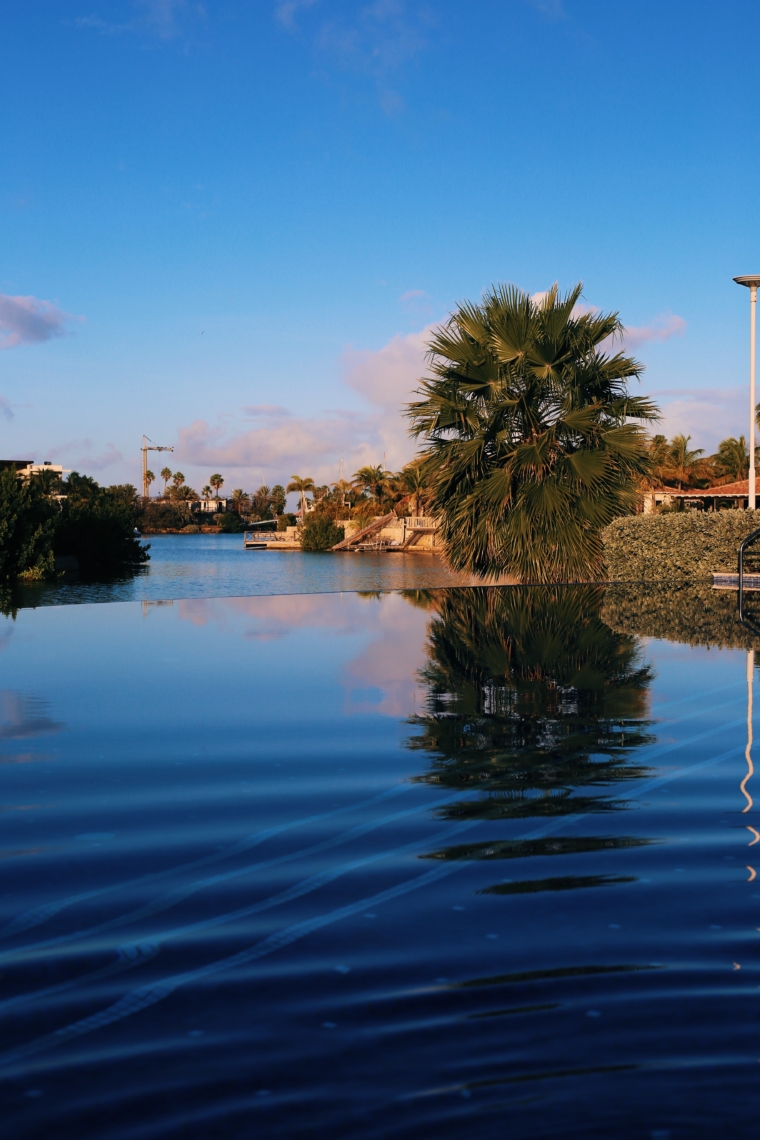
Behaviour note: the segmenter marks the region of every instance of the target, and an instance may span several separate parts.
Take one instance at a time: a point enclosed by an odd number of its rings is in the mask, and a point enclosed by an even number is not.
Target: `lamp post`
[[[750,289],[750,407],[748,509],[754,510],[756,505],[755,490],[755,416],[756,396],[755,387],[756,365],[756,323],[757,291],[760,284],[760,275],[742,275],[734,278],[735,282]]]

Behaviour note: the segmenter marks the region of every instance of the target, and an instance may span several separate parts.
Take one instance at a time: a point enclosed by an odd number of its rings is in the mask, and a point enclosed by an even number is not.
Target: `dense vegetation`
[[[432,378],[422,382],[419,400],[408,407],[413,433],[424,441],[422,472],[433,512],[440,516],[447,559],[453,567],[491,578],[506,572],[524,581],[543,582],[585,580],[598,575],[601,563],[601,531],[614,518],[635,508],[641,480],[652,467],[644,429],[630,420],[649,421],[658,415],[650,400],[629,396],[627,382],[639,376],[642,367],[633,359],[605,347],[623,331],[617,315],[578,311],[580,284],[563,297],[554,288],[538,301],[512,286],[498,286],[485,294],[481,304],[463,303],[429,343]]]
[[[344,528],[337,526],[329,516],[315,512],[308,516],[302,530],[301,542],[302,549],[308,551],[324,551],[329,550],[344,539]]]
[[[671,582],[675,580],[709,580],[713,571],[736,572],[738,546],[745,537],[760,526],[760,511],[729,510],[714,512],[690,511],[628,516],[614,520],[603,532],[605,576],[608,580],[641,582],[648,581]]]
[[[9,468],[0,472],[0,581],[11,581],[23,576],[30,579],[49,577],[53,572],[53,540],[55,527],[56,507],[45,494],[42,487],[37,481],[25,482],[17,477],[15,470]]]
[[[0,580],[10,582],[19,578],[36,579],[51,577],[55,574],[55,557],[76,558],[80,570],[87,573],[107,573],[138,566],[148,560],[147,550],[133,534],[138,511],[136,490],[128,485],[102,488],[92,479],[73,471],[64,483],[46,473],[23,481],[12,468],[0,472]]]

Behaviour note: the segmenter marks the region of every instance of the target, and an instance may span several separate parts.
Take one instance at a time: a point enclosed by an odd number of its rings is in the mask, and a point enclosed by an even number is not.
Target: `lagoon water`
[[[492,588],[131,602],[39,607],[2,619],[0,977],[0,1092],[6,1134],[15,1138],[313,1137],[755,1137],[760,1102],[760,834],[747,720],[754,675],[753,638],[733,618],[733,601],[695,599],[621,590]],[[699,645],[673,633],[700,621]]]
[[[19,591],[20,604],[27,606],[89,602],[336,592],[349,590],[364,591],[477,584],[469,575],[451,573],[437,556],[418,553],[345,553],[337,554],[271,550],[257,551],[243,549],[243,534],[147,535],[143,541],[150,546],[150,563],[118,580],[88,581],[73,577],[54,584],[44,583],[23,586]]]

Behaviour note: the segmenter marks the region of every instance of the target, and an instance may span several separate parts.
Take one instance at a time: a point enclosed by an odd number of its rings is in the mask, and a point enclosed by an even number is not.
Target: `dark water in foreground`
[[[1,620],[4,673],[0,727],[0,1095],[6,1136],[187,1137],[755,1137],[760,1106],[760,831],[746,751],[750,657],[745,648],[708,648],[640,637],[619,596],[611,609],[599,591],[583,588],[193,600],[168,605],[50,606]]]

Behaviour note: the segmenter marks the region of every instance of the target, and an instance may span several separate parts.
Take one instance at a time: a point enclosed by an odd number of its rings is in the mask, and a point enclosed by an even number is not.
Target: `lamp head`
[[[734,277],[734,281],[739,284],[750,288],[755,287],[755,288],[760,287],[760,275],[744,275],[740,276]]]

